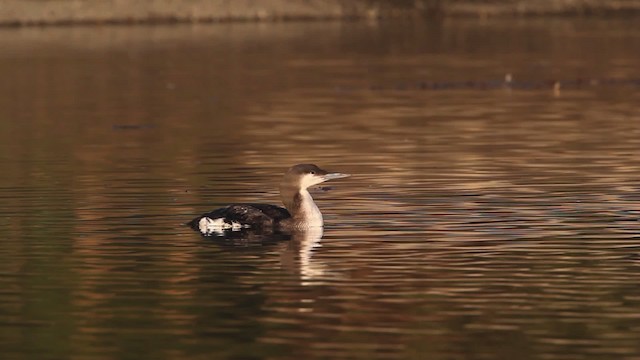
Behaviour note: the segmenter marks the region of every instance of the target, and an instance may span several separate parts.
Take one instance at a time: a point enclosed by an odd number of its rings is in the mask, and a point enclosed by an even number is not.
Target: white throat
[[[323,218],[321,213],[319,209],[315,203],[310,193],[305,189],[300,190],[301,200],[299,211],[302,216],[302,222],[301,226],[306,228],[317,227],[323,227]]]

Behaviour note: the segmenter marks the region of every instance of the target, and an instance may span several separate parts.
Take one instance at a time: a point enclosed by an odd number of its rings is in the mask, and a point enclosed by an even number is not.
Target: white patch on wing
[[[202,217],[199,222],[199,229],[201,233],[205,235],[209,235],[215,233],[219,235],[223,235],[224,231],[224,219],[220,218],[214,220],[207,217]]]
[[[205,235],[217,234],[218,235],[224,235],[224,231],[227,230],[238,231],[244,228],[248,228],[251,226],[242,224],[237,222],[227,223],[224,218],[210,219],[212,218],[204,217],[200,219],[198,224],[200,232]]]
[[[241,224],[242,223],[232,222],[230,229],[234,231],[237,231],[243,228],[244,227],[246,227]],[[248,227],[248,226],[249,225],[245,226]]]

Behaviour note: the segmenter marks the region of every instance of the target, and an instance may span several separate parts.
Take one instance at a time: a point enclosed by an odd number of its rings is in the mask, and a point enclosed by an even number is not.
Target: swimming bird
[[[188,223],[190,227],[204,235],[223,235],[228,231],[239,231],[243,229],[250,229],[254,231],[283,231],[306,230],[312,228],[323,227],[323,217],[309,192],[308,188],[326,181],[351,176],[347,174],[326,171],[313,164],[298,164],[288,169],[280,184],[280,195],[285,208],[273,205],[249,203],[241,204],[232,204],[201,215],[195,218]]]

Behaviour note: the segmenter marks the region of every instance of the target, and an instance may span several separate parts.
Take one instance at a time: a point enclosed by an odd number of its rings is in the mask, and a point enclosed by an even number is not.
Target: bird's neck
[[[297,189],[289,192],[281,190],[282,199],[285,206],[290,213],[294,222],[295,227],[302,228],[323,227],[323,218],[321,213],[307,189]]]

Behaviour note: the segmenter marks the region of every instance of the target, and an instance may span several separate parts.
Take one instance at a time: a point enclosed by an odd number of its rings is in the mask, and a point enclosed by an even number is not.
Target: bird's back
[[[225,231],[230,230],[253,229],[251,230],[272,229],[277,227],[280,222],[291,217],[290,213],[284,208],[267,204],[234,204],[226,207],[220,208],[204,214],[187,223],[190,227],[206,235],[215,234],[223,235]]]

